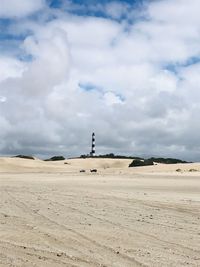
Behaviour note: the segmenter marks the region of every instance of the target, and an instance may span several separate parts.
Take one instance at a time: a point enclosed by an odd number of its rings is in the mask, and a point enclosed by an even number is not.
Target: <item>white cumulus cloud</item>
[[[42,155],[63,154],[67,156],[89,153],[91,132],[95,131],[97,138],[97,153],[109,153],[128,154],[144,156],[169,156],[192,160],[200,160],[200,142],[198,136],[199,131],[200,93],[199,65],[200,51],[200,21],[197,10],[200,6],[199,1],[174,0],[150,1],[143,8],[141,17],[137,14],[138,10],[129,5],[115,1],[107,5],[95,6],[110,15],[106,17],[80,16],[75,14],[70,12],[70,4],[67,12],[53,9],[50,14],[55,16],[48,21],[31,21],[27,19],[25,24],[12,25],[10,31],[24,33],[31,31],[21,42],[20,50],[31,60],[22,60],[15,56],[0,54],[0,115],[0,125],[4,139],[0,142],[1,152],[5,154],[24,153]],[[128,12],[128,18],[133,21],[130,23],[122,16]],[[48,7],[45,12],[49,14],[50,11]]]
[[[0,18],[15,18],[24,17],[33,13],[41,9],[45,6],[45,0],[1,0],[0,3]]]

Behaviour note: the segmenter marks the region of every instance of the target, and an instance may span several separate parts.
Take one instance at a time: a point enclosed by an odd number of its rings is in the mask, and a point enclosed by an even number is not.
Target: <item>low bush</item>
[[[18,158],[29,159],[34,160],[36,159],[32,156],[22,155],[16,155],[18,156],[13,156]]]
[[[189,172],[197,172],[199,170],[195,169],[190,169]]]
[[[151,159],[141,160],[135,159],[135,161],[134,159],[130,165],[129,163],[129,167],[134,167],[145,166],[154,165],[153,161]]]
[[[188,162],[180,160],[181,159],[169,158],[155,158],[153,157],[149,159],[153,160],[153,162],[168,164],[172,164],[183,163],[188,163]]]
[[[66,159],[62,156],[54,156],[49,159],[44,160],[46,161],[57,161],[64,160]]]

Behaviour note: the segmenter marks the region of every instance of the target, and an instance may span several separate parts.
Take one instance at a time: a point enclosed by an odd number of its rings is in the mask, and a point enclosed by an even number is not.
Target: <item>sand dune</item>
[[[35,160],[16,158],[0,157],[0,172],[21,172],[19,171],[28,172],[73,172],[71,171],[77,172],[82,169],[88,171],[93,168],[97,169],[101,172],[117,172],[129,174],[134,173],[166,173],[170,173],[174,174],[178,168],[180,169],[180,173],[185,173],[190,172],[190,174],[197,175],[200,170],[200,163],[176,164],[157,164],[153,166],[137,167],[131,168],[127,168],[132,161],[133,160],[127,159],[102,159],[98,158],[74,159],[69,159],[61,161],[44,161],[36,158]]]
[[[25,159],[17,158],[8,158],[4,157],[6,158],[0,158],[0,172],[8,171],[9,172],[26,171],[30,172],[34,171],[37,172],[41,171],[45,172],[47,171],[51,172],[56,171],[54,172],[63,171],[77,171],[81,169],[84,169],[89,170],[92,168],[104,169],[111,168],[127,168],[130,163],[133,160],[107,159],[72,159],[61,161],[43,161],[38,159],[34,160]]]
[[[99,266],[110,267],[123,267],[146,266],[159,267],[168,266],[172,267],[193,266],[200,266],[200,163],[188,164],[162,165],[134,168],[127,168],[131,160],[93,159],[74,159],[57,162],[45,162],[38,159],[32,160],[13,158],[0,158],[0,266],[25,266],[29,267],[36,266],[43,267],[47,266],[58,267],[70,266],[91,267]],[[98,173],[92,174],[88,171],[92,168],[98,168]],[[85,169],[87,173],[79,173],[80,169]],[[175,171],[181,168],[181,172]],[[194,169],[198,171],[188,171]]]

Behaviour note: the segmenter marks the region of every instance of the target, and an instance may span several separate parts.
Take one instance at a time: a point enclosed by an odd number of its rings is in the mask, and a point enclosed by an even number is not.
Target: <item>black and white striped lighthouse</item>
[[[95,134],[93,131],[92,136],[92,145],[91,149],[90,156],[95,156]]]

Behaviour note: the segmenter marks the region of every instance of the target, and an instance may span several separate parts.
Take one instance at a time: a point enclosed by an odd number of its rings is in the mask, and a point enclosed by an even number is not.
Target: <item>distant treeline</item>
[[[153,165],[149,163],[154,163],[152,162],[158,163],[171,164],[184,163],[188,163],[187,161],[179,160],[181,159],[170,158],[166,158],[158,157],[160,158],[153,157],[145,159],[141,157],[133,156],[129,156],[115,155],[114,153],[110,153],[108,154],[98,155],[94,156],[86,155],[81,155],[80,158],[103,158],[120,159],[129,159],[138,160],[144,162],[148,165]]]
[[[172,158],[167,158],[157,157],[159,158],[153,157],[145,159],[140,157],[132,156],[128,156],[116,155],[113,153],[108,153],[110,154],[98,155],[94,156],[86,155],[82,155],[78,158],[100,158],[119,159],[131,159],[133,160],[129,166],[129,167],[146,166],[150,165],[154,165],[154,163],[172,164],[183,163],[189,163],[189,162],[178,159]],[[65,160],[65,157],[61,156],[54,156],[52,157],[43,161],[56,161]],[[35,159],[33,156],[21,155],[16,155],[18,156],[13,156],[19,158],[30,159],[34,160]]]
[[[45,161],[54,161],[65,160],[65,157],[61,156],[54,156],[48,159],[43,160]],[[30,159],[34,160],[36,159],[32,156],[26,155],[17,155],[13,157],[25,159]]]
[[[112,153],[108,153],[110,154],[97,155],[95,156],[85,155],[81,155],[80,158],[104,158],[119,159],[142,159],[140,160],[144,159],[140,157],[128,156],[116,155]]]

